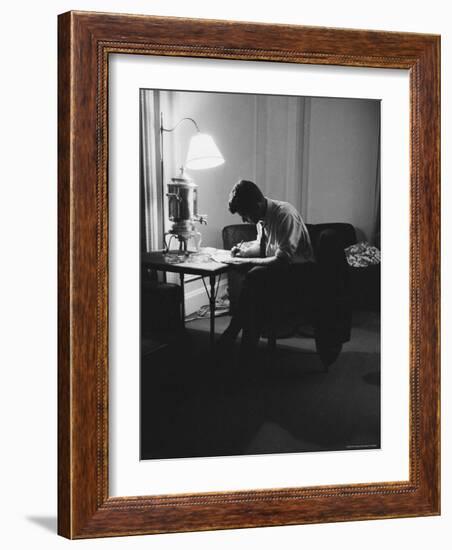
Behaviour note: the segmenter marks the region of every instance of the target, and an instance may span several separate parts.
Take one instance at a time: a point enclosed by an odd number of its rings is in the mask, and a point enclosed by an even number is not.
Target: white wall
[[[380,102],[370,100],[311,98],[310,102],[309,143],[307,159],[308,183],[307,196],[303,197],[307,204],[307,221],[312,224],[332,221],[352,223],[357,230],[359,239],[371,240],[374,232],[375,206],[375,193],[377,176],[379,119]]]
[[[2,268],[0,274],[0,361],[3,377],[0,387],[0,412],[2,420],[1,492],[2,544],[6,549],[41,548],[48,550],[81,548],[85,550],[136,549],[170,550],[175,548],[196,549],[301,548],[367,550],[402,547],[417,550],[433,547],[442,550],[449,549],[452,527],[452,447],[451,410],[452,374],[451,370],[452,290],[447,282],[452,278],[451,249],[452,217],[451,154],[452,105],[447,99],[452,85],[452,26],[447,1],[431,0],[427,9],[424,1],[414,0],[410,3],[381,0],[377,4],[351,0],[299,3],[292,0],[259,3],[230,0],[226,3],[203,0],[49,0],[44,3],[18,1],[5,3],[2,12],[4,23],[0,37],[3,52],[0,97],[1,180],[0,223]],[[125,12],[343,27],[382,29],[400,31],[443,33],[442,55],[443,113],[443,229],[443,344],[443,464],[442,517],[420,518],[226,531],[69,542],[56,536],[56,256],[57,213],[56,208],[56,14],[70,9]]]

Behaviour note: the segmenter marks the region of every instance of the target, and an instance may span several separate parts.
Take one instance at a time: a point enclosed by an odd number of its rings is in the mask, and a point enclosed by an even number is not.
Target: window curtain
[[[372,237],[373,243],[376,247],[381,248],[381,240],[380,236],[381,228],[381,178],[380,165],[381,159],[380,148],[381,124],[379,120],[378,132],[377,149],[377,159],[376,180],[374,198],[374,229]]]
[[[141,250],[146,252],[161,249],[163,245],[163,200],[160,145],[159,96],[158,91],[148,90],[140,90],[140,199],[141,203],[140,214],[140,220]]]

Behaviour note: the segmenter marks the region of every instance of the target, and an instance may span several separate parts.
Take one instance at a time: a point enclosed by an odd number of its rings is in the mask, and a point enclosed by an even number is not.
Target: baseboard
[[[200,309],[201,307],[209,304],[209,300],[203,284],[201,280],[185,285],[185,312],[186,316],[190,315]],[[227,279],[222,279],[219,284],[217,297],[221,297],[227,290]],[[210,293],[210,287],[208,282],[206,281],[207,286]],[[192,290],[188,291],[189,286],[193,287]]]

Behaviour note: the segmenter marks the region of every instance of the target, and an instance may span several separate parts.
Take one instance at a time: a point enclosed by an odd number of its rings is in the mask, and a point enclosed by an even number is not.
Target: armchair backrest
[[[255,224],[247,224],[243,223],[241,224],[229,225],[224,227],[222,231],[223,245],[224,249],[229,250],[235,245],[243,241],[254,241],[257,237],[257,232]]]
[[[357,241],[355,229],[353,225],[348,223],[323,223],[319,224],[306,224],[310,235],[312,245],[315,253],[317,247],[320,235],[326,230],[330,230],[333,231],[340,246],[344,249],[351,245],[356,243]]]

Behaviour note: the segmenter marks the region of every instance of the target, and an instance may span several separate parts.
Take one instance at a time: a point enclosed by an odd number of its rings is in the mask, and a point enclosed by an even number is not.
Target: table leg
[[[209,275],[210,283],[210,294],[209,298],[210,306],[210,344],[212,350],[215,343],[215,300],[216,296],[215,295],[215,289],[216,275]]]
[[[185,296],[184,277],[184,273],[180,272],[180,284],[182,292],[182,299],[181,310],[182,322],[182,326],[185,327]]]

